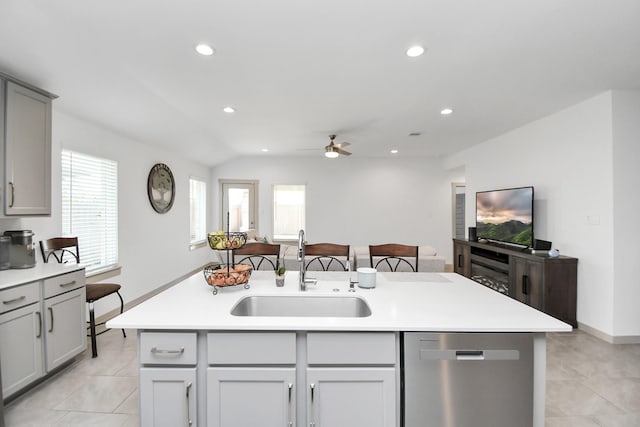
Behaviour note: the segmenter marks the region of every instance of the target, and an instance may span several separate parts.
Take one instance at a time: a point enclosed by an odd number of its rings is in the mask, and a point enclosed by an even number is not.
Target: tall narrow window
[[[293,240],[297,238],[299,230],[305,227],[305,185],[274,185],[273,190],[273,218],[274,224],[273,226],[274,240]]]
[[[206,237],[206,182],[191,177],[189,181],[190,195],[190,244],[197,244],[205,241]]]
[[[86,267],[86,271],[90,272],[107,268],[116,264],[118,260],[118,218],[117,187],[118,171],[117,162],[63,149],[62,156],[62,231],[64,236],[77,236],[81,261]]]

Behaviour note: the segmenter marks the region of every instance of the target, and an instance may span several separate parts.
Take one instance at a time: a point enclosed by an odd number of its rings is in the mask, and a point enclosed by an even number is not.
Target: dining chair
[[[383,244],[379,245],[370,245],[369,248],[370,260],[371,266],[377,269],[381,266],[387,271],[396,272],[399,267],[406,265],[414,272],[418,272],[418,246],[414,246],[399,244]],[[414,258],[414,264],[411,263],[410,258]]]
[[[120,293],[121,285],[113,283],[96,283],[94,284],[85,284],[86,296],[86,300],[89,310],[89,335],[91,338],[92,354],[92,358],[97,357],[97,343],[96,336],[106,332],[111,329],[107,328],[100,332],[96,332],[96,327],[104,325],[106,322],[95,323],[94,303],[102,298],[115,293],[120,300],[120,313],[123,313],[124,305],[122,297]],[[80,257],[77,237],[58,237],[40,241],[40,249],[44,262],[47,264],[52,257],[59,263],[67,263],[69,262],[80,263]],[[126,338],[126,331],[122,329],[123,336]]]
[[[306,261],[305,270],[326,271],[338,271],[336,270],[347,271],[350,269],[350,262],[349,257],[350,249],[350,245],[345,245],[329,243],[319,243],[315,244],[309,244],[305,245],[305,256],[312,256],[314,257],[307,262]]]
[[[233,250],[233,263],[236,264],[248,261],[254,270],[278,270],[279,266],[280,244],[272,244],[256,242],[253,242],[244,244],[241,248]],[[235,259],[240,255],[239,259]]]

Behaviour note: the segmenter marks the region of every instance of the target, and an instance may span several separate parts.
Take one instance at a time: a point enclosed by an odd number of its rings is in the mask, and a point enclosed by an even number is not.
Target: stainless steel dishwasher
[[[408,427],[531,427],[533,423],[533,334],[519,333],[415,333],[403,333],[403,426]]]

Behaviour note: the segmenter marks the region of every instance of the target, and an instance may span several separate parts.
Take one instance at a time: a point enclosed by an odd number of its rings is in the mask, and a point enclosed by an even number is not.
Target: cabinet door
[[[147,427],[186,427],[198,425],[196,413],[196,368],[148,368],[142,367],[140,371],[140,425]]]
[[[470,262],[470,246],[463,244],[454,241],[454,257],[453,261],[454,265],[454,272],[462,275],[466,277],[470,277],[471,273]]]
[[[5,398],[24,387],[43,375],[44,371],[42,356],[42,319],[38,302],[0,315],[0,352],[2,384],[2,393]]]
[[[396,427],[396,401],[395,368],[307,368],[307,425],[318,427],[340,427],[344,426],[355,427]]]
[[[512,257],[514,261],[515,289],[515,298],[520,301],[533,307],[539,310],[544,310],[543,267],[542,263],[530,261],[522,258]]]
[[[45,300],[44,319],[46,334],[46,366],[48,372],[54,369],[86,349],[85,305],[86,301],[84,287],[78,289],[49,298]]]
[[[240,427],[255,426],[272,427],[295,426],[295,368],[237,368],[217,367],[207,369],[207,426],[212,427]]]
[[[51,211],[51,98],[11,82],[7,82],[6,89],[5,120],[5,215],[50,215]]]

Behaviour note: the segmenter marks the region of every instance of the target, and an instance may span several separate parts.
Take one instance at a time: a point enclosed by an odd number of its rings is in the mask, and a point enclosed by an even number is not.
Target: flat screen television
[[[527,247],[532,247],[534,235],[533,208],[534,190],[532,186],[526,187],[476,192],[476,233],[478,238],[496,242],[500,242]]]

